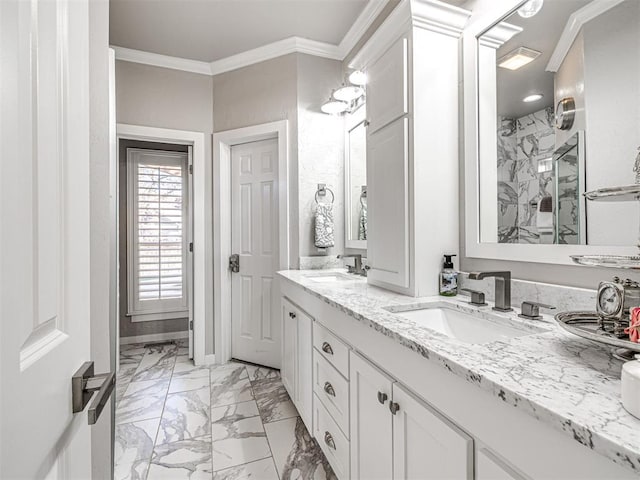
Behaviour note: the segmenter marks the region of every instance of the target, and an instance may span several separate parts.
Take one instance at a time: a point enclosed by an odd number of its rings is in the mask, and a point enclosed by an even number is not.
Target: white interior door
[[[275,285],[275,273],[278,269],[279,255],[278,228],[279,223],[278,200],[278,141],[273,139],[233,146],[231,150],[232,186],[232,251],[239,256],[239,271],[232,274],[232,357],[262,365],[280,368],[280,330],[278,321],[277,292]]]
[[[1,0],[0,5],[0,78],[1,82],[0,141],[0,210],[1,216],[0,247],[0,379],[0,478],[91,478],[91,455],[92,431],[85,412],[74,415],[72,411],[71,377],[83,363],[90,360],[90,316],[89,131],[89,16],[87,0]],[[99,422],[111,422],[108,404]],[[100,439],[103,445],[109,445],[109,438]],[[105,436],[110,431],[100,428]]]

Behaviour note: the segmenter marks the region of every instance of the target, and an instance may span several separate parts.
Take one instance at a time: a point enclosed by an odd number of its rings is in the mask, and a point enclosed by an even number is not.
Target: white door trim
[[[194,248],[193,258],[203,260],[193,262],[193,290],[194,354],[194,363],[197,365],[206,363],[205,354],[205,341],[206,303],[212,292],[205,292],[205,281],[207,274],[207,259],[210,255],[206,248],[206,226],[205,207],[206,203],[205,170],[205,134],[202,132],[186,131],[117,123],[117,141],[123,139],[191,145],[193,149],[193,237]],[[118,324],[118,335],[119,339],[119,321]]]
[[[214,223],[214,325],[215,357],[216,363],[224,363],[231,359],[231,276],[228,268],[228,258],[231,253],[231,147],[239,144],[269,139],[277,138],[279,163],[278,178],[279,228],[279,269],[289,269],[289,219],[288,174],[289,155],[288,138],[288,120],[274,122],[215,133],[213,137],[213,157]]]

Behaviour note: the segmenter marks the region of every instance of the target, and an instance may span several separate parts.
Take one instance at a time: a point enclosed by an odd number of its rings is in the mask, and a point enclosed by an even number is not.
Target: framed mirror
[[[345,117],[345,229],[345,246],[349,248],[366,249],[368,229],[367,219],[366,150],[366,127],[365,123],[366,107],[363,105]]]
[[[590,202],[585,200],[585,192],[607,187],[617,187],[636,183],[634,165],[640,140],[640,3],[636,0],[530,0],[495,3],[492,10],[476,18],[464,32],[465,126],[465,219],[467,255],[471,257],[572,264],[569,255],[601,254],[636,255],[640,223],[640,202]]]

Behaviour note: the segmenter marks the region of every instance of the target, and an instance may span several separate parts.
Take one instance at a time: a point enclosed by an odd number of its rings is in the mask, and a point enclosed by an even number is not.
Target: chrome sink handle
[[[524,301],[521,305],[521,312],[518,316],[522,318],[533,320],[538,320],[543,319],[538,309],[543,308],[552,310],[556,308],[555,306],[545,304],[531,301]]]
[[[469,292],[471,299],[469,303],[475,306],[486,306],[487,304],[485,300],[485,295],[483,292],[467,288],[464,288],[459,291],[465,292]]]

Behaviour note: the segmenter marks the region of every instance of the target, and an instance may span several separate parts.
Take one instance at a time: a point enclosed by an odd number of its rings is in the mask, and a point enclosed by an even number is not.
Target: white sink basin
[[[506,324],[507,320],[502,318],[488,319],[451,309],[437,307],[439,308],[423,308],[405,311],[395,311],[396,314],[413,321],[419,325],[469,344],[483,344],[501,340],[507,340],[518,337],[540,333],[546,331],[535,327],[522,327],[512,324]]]
[[[328,272],[324,273],[312,274],[307,275],[310,280],[319,283],[326,283],[339,282],[352,281],[357,279],[355,276],[344,273],[334,272]]]

